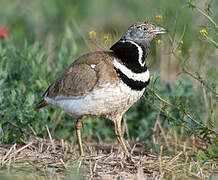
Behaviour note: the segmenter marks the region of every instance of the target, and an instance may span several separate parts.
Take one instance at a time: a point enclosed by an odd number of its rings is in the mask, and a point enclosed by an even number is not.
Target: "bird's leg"
[[[131,155],[128,150],[124,142],[121,129],[121,123],[122,117],[118,119],[114,122],[115,124],[115,133],[119,142],[120,142],[122,148],[127,156],[130,157]]]
[[[76,131],[78,143],[80,151],[80,155],[83,156],[84,156],[84,153],[82,145],[81,133],[82,123],[82,116],[78,118],[76,122]]]

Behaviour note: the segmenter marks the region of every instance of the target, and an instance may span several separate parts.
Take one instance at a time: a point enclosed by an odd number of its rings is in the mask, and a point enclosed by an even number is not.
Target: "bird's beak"
[[[167,30],[159,26],[158,26],[153,30],[151,32],[157,35],[159,34],[163,34],[167,33]]]

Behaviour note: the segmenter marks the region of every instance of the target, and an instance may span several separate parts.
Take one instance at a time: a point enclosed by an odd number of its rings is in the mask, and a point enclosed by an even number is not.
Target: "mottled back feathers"
[[[117,57],[110,52],[96,52],[94,53],[90,53],[82,56],[73,63],[72,63],[70,67],[63,72],[59,78],[57,78],[55,82],[51,84],[44,94],[44,96],[55,99],[67,97],[77,98],[78,97],[84,96],[92,90],[97,85],[100,89],[103,84],[108,83],[116,83],[117,79],[116,72],[113,67],[112,60]]]

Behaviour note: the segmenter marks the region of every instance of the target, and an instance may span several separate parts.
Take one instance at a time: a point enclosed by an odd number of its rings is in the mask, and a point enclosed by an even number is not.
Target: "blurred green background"
[[[185,125],[187,132],[184,136],[195,133],[200,136],[205,136],[213,134],[212,130],[217,130],[217,111],[216,104],[217,100],[216,87],[218,74],[217,67],[218,50],[216,46],[203,35],[198,32],[206,28],[208,37],[214,41],[218,41],[217,26],[210,22],[208,16],[218,23],[218,1],[214,0],[209,1],[203,0],[190,1],[180,0],[136,0],[82,0],[19,0],[13,1],[1,0],[0,7],[0,28],[6,27],[9,31],[8,38],[0,40],[0,120],[1,126],[0,143],[7,143],[21,142],[23,138],[28,137],[23,131],[42,137],[47,137],[45,125],[49,126],[53,137],[57,139],[62,138],[72,140],[76,137],[70,135],[74,128],[74,117],[68,114],[61,113],[61,110],[51,106],[38,111],[34,109],[35,104],[41,100],[41,96],[50,83],[54,81],[60,73],[78,57],[85,53],[101,48],[109,48],[129,26],[137,21],[149,20],[166,28],[169,32],[167,36],[158,37],[159,41],[154,41],[151,48],[151,52],[147,60],[152,76],[152,80],[143,98],[131,108],[125,116],[129,129],[130,139],[137,140],[159,150],[159,144],[152,141],[151,134],[158,133],[158,143],[163,140],[160,130],[154,131],[154,126],[159,122],[166,132],[181,133],[181,125]],[[104,142],[115,142],[115,137],[112,122],[96,118],[84,117],[83,139],[94,142],[104,140]],[[89,31],[96,31],[96,40],[90,39]],[[158,98],[157,94],[171,104],[176,106],[171,106]],[[102,39],[105,34],[111,40],[105,43]],[[196,6],[203,10],[206,16],[199,12]],[[198,80],[187,74],[185,70],[193,74]],[[157,15],[163,17],[158,19]],[[191,119],[187,114],[191,114]]]

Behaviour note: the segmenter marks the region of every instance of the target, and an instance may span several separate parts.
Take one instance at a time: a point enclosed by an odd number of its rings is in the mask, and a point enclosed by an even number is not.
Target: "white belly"
[[[61,108],[62,109],[66,112],[72,113],[72,114],[77,116],[88,115],[103,117],[109,118],[109,119],[113,120],[117,117],[114,116],[122,115],[128,110],[130,106],[138,100],[142,95],[144,91],[144,89],[141,91],[136,91],[132,90],[126,85],[122,82],[120,82],[117,86],[113,86],[110,84],[105,84],[103,88],[98,89],[94,88],[88,95],[81,97],[60,97],[52,98],[46,97],[44,98],[46,102]]]

